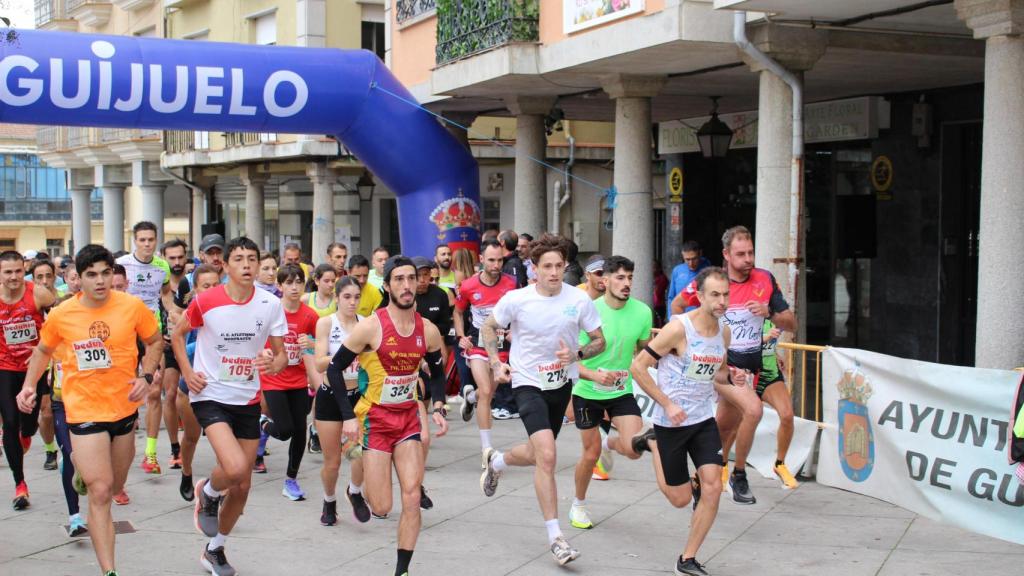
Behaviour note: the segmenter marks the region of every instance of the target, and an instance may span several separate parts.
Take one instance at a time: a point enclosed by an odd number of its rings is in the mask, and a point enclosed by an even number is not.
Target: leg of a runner
[[[643,426],[643,422],[642,417],[633,415],[614,416],[611,420],[617,433],[613,434],[609,433],[607,440],[608,448],[630,459],[639,459],[641,455],[633,451],[631,440],[635,435],[639,433]]]
[[[389,514],[393,506],[392,485],[392,454],[385,452],[364,448],[362,459],[364,474],[364,494],[372,512],[378,516],[383,516]],[[421,449],[418,445],[414,447],[421,452],[416,458],[422,458]]]
[[[177,394],[177,410],[184,429],[180,442],[181,446],[182,468],[182,474],[191,477],[193,459],[202,430],[192,410],[188,395],[186,394]]]
[[[477,386],[476,393],[477,400],[476,417],[481,439],[481,448],[485,450],[491,446],[490,435],[492,424],[491,405],[494,393],[494,385],[492,381],[491,370],[486,360],[480,359],[473,359],[469,362],[473,379]]]
[[[23,378],[18,378],[18,373],[10,371],[0,371],[0,418],[2,424],[3,449],[16,486],[24,481],[23,466],[23,451],[20,439],[22,418],[30,418],[30,415],[22,415],[17,407],[16,397],[22,386]]]
[[[258,439],[237,439],[229,424],[222,422],[216,422],[206,427],[205,432],[217,458],[217,464],[211,472],[209,483],[212,489],[226,496],[220,507],[218,531],[224,535],[228,535],[235,525],[245,506],[250,488],[252,467],[256,454]]]
[[[395,445],[393,457],[394,467],[398,477],[402,502],[402,507],[398,532],[398,550],[414,550],[421,526],[420,498],[421,494],[420,490],[424,473],[423,451],[416,440],[407,440]]]
[[[145,424],[146,434],[146,441],[145,456],[154,458],[147,464],[151,467],[145,471],[153,473],[159,473],[159,467],[158,463],[154,468],[152,465],[156,457],[156,448],[160,425],[162,417],[162,394],[163,384],[162,380],[156,380],[148,386],[147,391]],[[144,466],[148,463],[143,460]]]
[[[73,516],[80,513],[79,497],[73,486],[73,480],[75,472],[75,467],[72,460],[72,449],[69,431],[62,403],[58,402],[52,404],[55,435],[55,439],[62,454],[61,479],[68,510],[69,516]]]
[[[730,445],[734,438],[736,455],[735,462],[736,469],[745,469],[746,459],[752,446],[755,432],[763,413],[763,407],[760,399],[752,389],[746,386],[716,385],[715,389],[725,402],[720,401],[718,411],[723,419],[727,419],[729,426],[723,425],[719,420],[719,428],[722,433],[723,454],[727,453],[723,450],[727,444],[726,439]],[[737,427],[730,424],[736,421],[737,416],[740,420]]]
[[[701,486],[701,497],[691,520],[689,533],[683,555],[684,559],[694,558],[708,533],[717,515],[722,490],[720,480],[722,466],[712,463],[700,466],[697,471]],[[689,482],[685,485],[689,488]]]
[[[133,425],[130,432],[113,437],[111,441],[111,466],[113,475],[112,494],[116,495],[124,491],[128,473],[135,457],[136,451],[134,432],[135,428]]]
[[[267,402],[271,419],[265,426],[267,432],[277,440],[289,440],[289,455],[286,476],[291,479],[295,479],[305,450],[306,438],[306,418],[309,401],[306,388],[282,391],[272,390],[265,391],[264,396]]]
[[[535,466],[534,482],[536,495],[545,521],[557,519],[557,489],[554,477],[554,472],[556,464],[556,448],[555,437],[551,429],[537,431],[529,437],[528,443],[519,445],[504,454],[504,463],[509,466]]]
[[[786,456],[794,433],[794,415],[792,405],[792,401],[784,381],[779,381],[769,385],[765,390],[762,396],[763,400],[773,407],[778,414],[780,421],[778,432],[777,449],[777,460],[785,461]]]
[[[323,487],[324,495],[328,497],[335,497],[337,481],[339,477],[341,462],[341,438],[342,422],[336,421],[315,420],[314,424],[321,439],[323,462],[320,475]]]
[[[667,483],[665,478],[665,474],[659,449],[657,439],[651,438],[648,442],[649,447],[652,454],[652,462],[655,472],[658,485],[660,489],[672,506],[678,508],[682,508],[688,505],[692,498],[692,486],[689,482],[676,486],[672,486]],[[720,479],[718,485],[720,491]]]
[[[101,571],[106,572],[115,569],[114,554],[115,539],[111,511],[111,502],[114,491],[114,473],[112,460],[113,440],[106,432],[84,435],[72,434],[73,451],[78,470],[89,491],[88,503],[89,507],[89,534]],[[133,435],[129,434],[122,437],[134,442]]]
[[[180,377],[180,372],[175,368],[166,368],[163,373],[163,388],[164,392],[162,408],[162,414],[165,428],[170,442],[172,446],[179,444],[179,418],[177,406],[178,384]]]
[[[593,470],[601,453],[601,436],[598,426],[579,430],[583,450],[575,469],[575,496],[578,501],[585,501]]]

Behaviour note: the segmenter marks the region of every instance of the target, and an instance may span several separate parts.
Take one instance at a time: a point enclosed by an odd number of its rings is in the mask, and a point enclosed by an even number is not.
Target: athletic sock
[[[51,453],[56,452],[58,448],[55,441],[52,441],[48,443],[44,443],[44,448],[46,452]]]
[[[549,540],[549,544],[553,543],[558,537],[562,536],[562,532],[560,528],[558,519],[553,519],[545,521],[545,525],[547,530]]]
[[[227,536],[219,532],[215,536],[211,538],[208,547],[209,550],[214,550],[214,549],[223,547],[226,541]]]
[[[497,472],[501,472],[507,469],[508,465],[505,463],[504,454],[499,452],[491,461],[491,467]]]
[[[223,495],[218,491],[213,489],[211,481],[207,480],[204,484],[203,492],[207,497],[212,498],[219,498]]]
[[[783,464],[783,461],[778,459],[776,459],[775,464],[775,466],[779,466]]]
[[[73,523],[76,519],[80,520],[81,518],[80,513],[76,513],[69,516],[69,525]]]
[[[585,506],[586,501],[574,497],[573,502],[573,506]]]
[[[488,448],[492,447],[491,440],[491,429],[480,429],[479,432],[482,449],[486,450]]]
[[[348,491],[352,494],[361,494],[362,490],[362,486],[357,486],[353,483],[350,480]]]
[[[324,494],[323,498],[324,502],[335,502],[337,499],[336,495],[330,495]]]
[[[180,453],[180,444],[178,443],[171,443],[171,448],[172,456],[173,456],[177,457]]]
[[[401,576],[408,572],[409,565],[413,554],[413,550],[397,549],[397,559],[395,573],[396,576]]]
[[[610,449],[608,444],[609,436],[605,434],[602,438],[602,444],[601,442],[602,450],[606,451]]]
[[[147,437],[146,441],[145,456],[155,456],[157,451],[157,438],[151,438]]]

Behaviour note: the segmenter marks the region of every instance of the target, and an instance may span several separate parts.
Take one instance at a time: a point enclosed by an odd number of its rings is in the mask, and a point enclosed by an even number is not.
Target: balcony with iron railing
[[[515,43],[531,43],[539,41],[539,0],[437,0],[436,65],[441,66],[469,56]]]
[[[54,29],[63,30],[75,30],[78,24],[68,16],[66,0],[35,0],[34,4],[35,24],[36,28],[48,30]]]
[[[437,0],[397,0],[396,5],[396,20],[399,25],[403,25],[421,17],[435,12],[437,5]]]
[[[93,28],[103,26],[109,22],[112,9],[112,3],[108,0],[65,0],[67,8],[67,14],[84,25]]]

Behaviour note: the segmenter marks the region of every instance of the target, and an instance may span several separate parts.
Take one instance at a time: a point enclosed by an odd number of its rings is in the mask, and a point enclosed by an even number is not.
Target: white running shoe
[[[582,529],[591,529],[593,525],[585,506],[572,503],[569,513],[570,524],[575,528]]]

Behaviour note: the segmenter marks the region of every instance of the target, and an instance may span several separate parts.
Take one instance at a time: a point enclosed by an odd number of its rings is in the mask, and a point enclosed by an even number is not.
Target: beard
[[[180,276],[184,273],[185,269],[185,265],[182,265],[178,266],[173,266],[170,268],[173,276]]]

